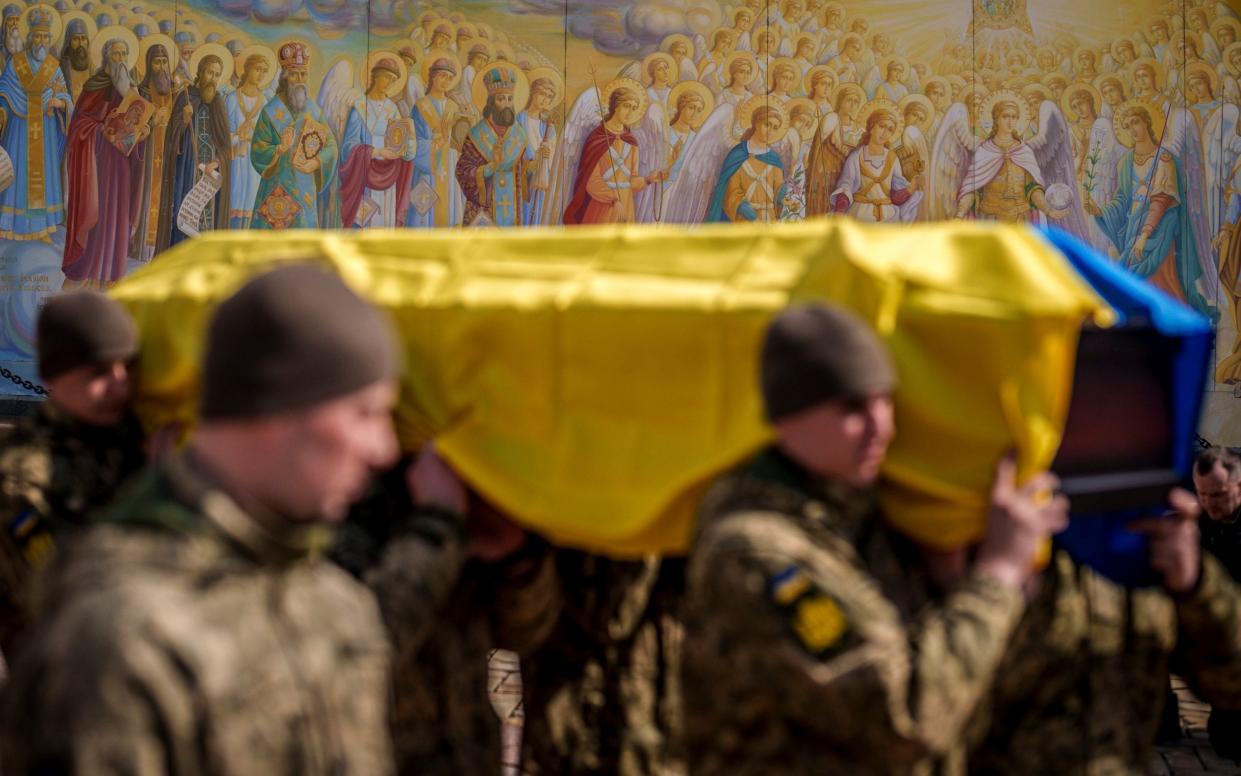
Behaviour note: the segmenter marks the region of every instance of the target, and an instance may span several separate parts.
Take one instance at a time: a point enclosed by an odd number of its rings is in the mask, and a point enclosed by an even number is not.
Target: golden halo
[[[864,91],[860,85],[851,82],[839,83],[831,94],[831,103],[834,109],[839,109],[840,101],[846,92],[850,92],[854,93],[858,100],[859,108],[866,102],[866,96]]]
[[[781,69],[790,69],[794,76],[794,85],[798,83],[797,77],[801,72],[801,68],[794,58],[788,57],[779,57],[772,60],[768,67],[766,87],[770,93],[774,86],[774,78],[777,71]]]
[[[1210,25],[1209,30],[1213,37],[1218,41],[1219,35],[1219,30],[1225,27],[1231,28],[1234,33],[1234,44],[1229,44],[1229,48],[1236,43],[1241,43],[1241,22],[1235,19],[1228,17],[1224,17],[1218,19]]]
[[[506,70],[513,74],[515,83],[514,90],[514,106],[523,106],[527,104],[529,96],[529,84],[525,73],[513,63],[509,62],[491,63],[478,71],[475,75],[471,90],[472,99],[478,110],[482,111],[486,104],[488,95],[484,79],[485,75],[497,70]],[[643,98],[645,98],[645,90],[641,89]]]
[[[612,95],[618,88],[626,88],[632,91],[638,96],[639,106],[634,123],[640,122],[646,114],[649,104],[649,97],[645,88],[638,81],[625,77],[618,77],[607,83],[602,89],[600,97],[602,111],[606,113]]]
[[[721,75],[721,82],[727,84],[727,79],[731,79],[731,72],[733,65],[737,60],[744,59],[748,61],[751,67],[751,76],[740,84],[743,86],[749,86],[757,76],[759,69],[757,63],[757,59],[753,53],[749,51],[736,51],[728,56],[725,60]]]
[[[809,112],[815,120],[817,122],[820,117],[818,106],[810,98],[801,97],[791,99],[783,104],[791,120],[795,110],[799,108]]]
[[[679,78],[679,69],[676,62],[670,54],[661,51],[652,53],[642,60],[640,72],[643,84],[647,86],[653,86],[653,80],[649,73],[650,68],[655,61],[664,61],[667,65],[669,69],[671,83],[676,83]]]
[[[669,95],[668,103],[669,109],[668,114],[669,122],[675,113],[677,104],[681,96],[686,93],[692,93],[698,95],[703,100],[703,109],[695,120],[691,122],[691,127],[698,131],[715,108],[715,96],[706,85],[698,81],[682,81],[673,88]]]
[[[894,63],[898,63],[904,66],[906,77],[908,77],[911,69],[908,59],[899,55],[891,55],[880,61],[879,75],[886,81],[890,65]]]
[[[1027,103],[1020,95],[1008,90],[999,90],[989,95],[982,104],[982,109],[976,117],[976,124],[983,137],[989,137],[993,129],[992,111],[995,105],[1001,102],[1011,102],[1017,105],[1019,114],[1014,130],[1019,136],[1023,136],[1031,121],[1030,110]]]
[[[1202,45],[1201,38],[1196,32],[1185,30],[1177,33],[1176,37],[1172,40],[1172,45],[1175,46],[1178,40],[1183,40],[1194,44],[1194,49],[1199,57],[1202,55]]]
[[[361,87],[365,90],[369,85],[372,71],[376,63],[382,58],[392,60],[398,68],[398,77],[385,91],[386,96],[390,98],[402,93],[408,80],[408,67],[396,52],[389,50],[376,50],[368,53],[363,68],[358,74]]]
[[[837,76],[830,66],[826,65],[818,65],[810,68],[803,80],[803,89],[809,95],[813,93],[813,82],[819,74],[826,74],[830,79],[831,84],[828,93],[829,99],[838,82]]]
[[[903,118],[897,104],[887,99],[879,98],[866,103],[860,110],[855,120],[855,126],[865,128],[871,115],[878,111],[887,111],[893,115],[896,126],[893,137],[899,138],[903,132],[904,126]]]
[[[223,65],[234,62],[234,57],[223,44],[216,43],[204,43],[197,46],[190,57],[189,66],[190,79],[196,79],[200,62],[208,55],[216,55],[221,61],[222,73],[227,73],[227,68]]]
[[[775,36],[774,46],[769,46],[769,52],[773,52],[778,49],[781,41],[781,36],[779,30],[770,26],[765,25],[754,29],[751,31],[751,44],[755,50],[757,50],[759,37],[769,32]]]
[[[481,38],[471,39],[465,51],[459,50],[459,55],[463,57],[468,64],[469,57],[477,50],[481,49],[486,55],[489,62],[495,58],[495,47],[488,41]]]
[[[689,47],[690,57],[692,60],[694,51],[694,45],[690,38],[686,35],[678,33],[667,35],[660,44],[660,51],[670,53],[673,45],[678,42],[683,43]]]
[[[420,64],[423,82],[429,91],[431,83],[430,70],[435,61],[446,59],[452,63],[454,70],[453,77],[447,88],[447,92],[456,87],[460,82],[463,72],[459,59],[454,52],[444,49],[432,49],[427,51]]]
[[[547,110],[552,109],[559,105],[564,99],[566,91],[563,77],[559,71],[552,67],[537,67],[527,71],[527,79],[532,86],[537,80],[548,80],[552,82],[555,94]]]
[[[1127,148],[1132,148],[1135,142],[1130,133],[1122,127],[1122,120],[1129,108],[1138,107],[1146,109],[1152,120],[1153,139],[1158,143],[1162,139],[1166,121],[1166,116],[1159,106],[1145,98],[1135,98],[1124,101],[1113,114],[1113,128],[1117,140]]]
[[[179,60],[178,48],[172,38],[161,33],[149,35],[141,40],[139,47],[139,57],[135,68],[139,81],[145,79],[148,53],[150,49],[157,45],[165,46],[165,51],[169,60],[169,75],[171,76]]]
[[[1029,102],[1030,98],[1035,95],[1039,95],[1038,105],[1041,107],[1041,103],[1051,98],[1050,89],[1045,85],[1039,82],[1035,82],[1024,87],[1021,91],[1021,96]]]
[[[812,52],[812,56],[817,53],[818,45],[818,39],[813,35],[804,31],[796,36],[793,48],[794,56],[800,48],[803,41],[809,41],[814,44],[816,51]]]
[[[136,65],[139,54],[139,45],[135,34],[128,28],[121,25],[111,25],[98,31],[96,37],[92,39],[90,49],[92,63],[103,63],[102,51],[106,43],[112,40],[122,40],[127,46],[127,67],[132,70]]]
[[[459,40],[463,32],[469,34],[466,36],[470,39],[475,39],[479,37],[477,25],[470,22],[463,22],[458,25],[456,31],[456,39]]]
[[[1204,73],[1208,81],[1212,95],[1218,95],[1218,76],[1214,68],[1203,62],[1193,62],[1186,67],[1185,76],[1185,84],[1188,88],[1190,77],[1197,73]]]
[[[270,47],[260,44],[255,44],[245,48],[235,56],[235,74],[240,80],[244,75],[244,65],[252,56],[260,56],[268,63],[268,73],[258,85],[260,89],[266,88],[276,77],[278,66],[276,55]]]
[[[50,18],[50,38],[51,42],[50,47],[54,47],[60,40],[64,27],[62,18],[59,12],[49,4],[41,3],[27,7],[19,19],[19,29],[22,40],[25,41],[29,32],[29,16],[37,9],[47,13]]]
[[[742,12],[748,13],[752,19],[751,24],[753,24],[754,18],[754,12],[747,6],[742,5],[731,12],[732,27],[736,32],[737,19]]]
[[[1070,84],[1061,95],[1060,105],[1066,117],[1071,123],[1081,118],[1071,107],[1072,97],[1085,90],[1089,94],[1095,107],[1096,115],[1102,109],[1103,103],[1101,92],[1092,84],[1084,81],[1078,81]]]
[[[1137,60],[1130,66],[1129,75],[1129,82],[1136,85],[1136,74],[1137,70],[1143,67],[1149,67],[1155,75],[1155,90],[1162,90],[1166,83],[1166,72],[1162,64],[1157,60],[1151,57],[1144,57]]]
[[[943,89],[946,98],[951,99],[952,93],[952,89],[951,85],[946,77],[937,75],[929,78],[921,84],[922,94],[926,95],[929,87],[932,83],[939,83]]]
[[[766,95],[756,95],[738,105],[734,121],[740,126],[743,132],[751,127],[751,120],[754,112],[761,107],[765,107],[779,116],[781,120],[781,127],[776,136],[769,139],[769,144],[776,144],[785,137],[789,128],[788,114],[784,104],[778,100],[772,100]]]
[[[1101,94],[1105,83],[1110,82],[1114,82],[1119,88],[1123,97],[1125,93],[1125,85],[1120,73],[1105,73],[1096,78],[1093,84]]]
[[[924,134],[928,133],[933,123],[936,112],[933,104],[927,96],[915,93],[908,95],[900,100],[897,104],[900,119],[904,121],[906,111],[908,106],[912,104],[917,104],[923,107],[926,114],[926,119],[915,124]]]
[[[1235,77],[1241,77],[1241,70],[1233,66],[1232,61],[1233,54],[1237,51],[1241,49],[1241,40],[1236,41],[1238,42],[1229,45],[1223,52],[1222,59],[1228,72]]]
[[[88,14],[79,10],[74,10],[65,13],[62,17],[63,25],[63,29],[67,31],[72,20],[82,20],[85,26],[88,42],[94,38],[98,30],[95,20]],[[61,43],[66,42],[62,40]]]

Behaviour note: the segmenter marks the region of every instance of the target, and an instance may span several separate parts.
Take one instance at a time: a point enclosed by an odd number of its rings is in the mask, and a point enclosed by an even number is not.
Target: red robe
[[[396,226],[405,227],[409,196],[414,168],[413,162],[402,159],[373,159],[373,146],[359,145],[353,149],[341,167],[339,175],[342,203],[341,207],[342,225],[346,228],[353,227],[366,187],[378,192],[396,186],[397,195],[396,212]]]
[[[618,136],[606,129],[601,123],[588,136],[584,144],[575,177],[573,189],[573,196],[563,216],[563,224],[568,225],[579,225],[583,223],[583,219],[591,199],[587,190],[587,183],[592,172],[601,158]],[[637,146],[637,140],[628,130],[619,136],[622,141],[632,146]]]
[[[112,87],[109,78],[100,70],[87,82],[77,103],[68,129],[66,167],[68,186],[65,251],[62,268],[67,281],[99,286],[112,285],[124,275],[131,239],[141,214],[146,142],[139,143],[127,158],[105,138],[102,131],[105,119],[124,99]]]

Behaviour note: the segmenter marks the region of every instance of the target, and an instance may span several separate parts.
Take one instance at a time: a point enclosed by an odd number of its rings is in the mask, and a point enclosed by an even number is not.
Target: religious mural
[[[607,0],[57,0],[3,5],[0,19],[0,394],[28,394],[34,381],[32,326],[41,299],[62,289],[106,286],[205,229],[463,228],[605,223],[777,222],[838,213],[867,222],[911,222],[959,218],[1060,225],[1219,323],[1217,371],[1203,433],[1218,442],[1241,444],[1241,354],[1234,323],[1241,310],[1241,238],[1233,228],[1241,212],[1241,17],[1237,3],[1208,0],[1124,0],[1106,3],[1011,0]]]

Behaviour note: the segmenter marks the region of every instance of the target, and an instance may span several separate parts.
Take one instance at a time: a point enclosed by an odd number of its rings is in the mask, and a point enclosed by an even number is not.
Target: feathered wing
[[[1081,198],[1072,151],[1070,128],[1060,108],[1053,101],[1047,100],[1042,103],[1039,113],[1039,133],[1029,141],[1043,175],[1045,188],[1057,183],[1066,185],[1070,193],[1070,202],[1067,206],[1068,214],[1062,218],[1046,217],[1048,222],[1057,226],[1085,241],[1090,241],[1091,234]]]
[[[1206,196],[1207,186],[1204,176],[1204,161],[1201,137],[1194,117],[1186,108],[1175,108],[1170,112],[1161,148],[1171,153],[1177,161],[1185,181],[1184,192],[1186,201],[1183,203],[1203,273],[1203,281],[1206,299],[1209,305],[1218,305],[1220,289],[1217,268],[1211,249],[1210,218]]]
[[[1207,182],[1207,206],[1209,230],[1212,235],[1217,234],[1222,226],[1222,214],[1225,202],[1224,191],[1237,159],[1241,154],[1241,137],[1237,133],[1237,126],[1241,111],[1236,105],[1226,104],[1212,114],[1203,130],[1202,144],[1206,163],[1204,168]]]
[[[695,64],[689,57],[680,61],[679,74],[680,81],[692,81],[698,79],[698,70]]]
[[[354,66],[349,60],[345,59],[334,64],[323,78],[316,100],[323,114],[325,120],[332,129],[338,141],[343,138],[346,122],[350,108],[364,96],[354,85]]]
[[[588,88],[575,101],[566,120],[552,169],[551,184],[545,202],[542,224],[562,224],[565,209],[571,197],[579,159],[586,137],[601,121],[601,108],[597,92],[592,88]]]
[[[714,110],[686,150],[685,158],[676,181],[669,189],[665,197],[664,222],[669,223],[697,224],[704,222],[715,187],[718,182],[723,160],[736,141],[734,130],[735,107],[725,102]]]
[[[1086,183],[1090,190],[1089,194],[1097,205],[1107,205],[1115,194],[1118,183],[1118,164],[1124,152],[1124,147],[1117,142],[1111,120],[1101,117],[1094,124],[1088,139],[1086,170],[1087,179]]]
[[[969,167],[977,142],[971,129],[968,111],[964,104],[956,103],[951,106],[942,121],[932,149],[925,210],[930,220],[946,220],[954,218],[957,210],[958,194]]]
[[[638,143],[638,174],[645,177],[667,167],[667,161],[670,151],[667,135],[667,119],[663,104],[657,101],[652,101],[643,120],[633,132]],[[634,196],[636,222],[641,223],[652,223],[659,220],[659,209],[662,205],[662,199],[667,193],[667,186],[661,183],[648,186]]]
[[[865,76],[862,85],[869,99],[873,99],[878,88],[884,79],[884,74],[881,75],[879,65],[874,65]]]
[[[929,171],[930,150],[925,136],[919,127],[910,125],[903,130],[900,146],[897,151],[905,178],[911,182],[920,177],[925,181],[924,175]],[[926,216],[926,206],[919,206],[918,218],[922,221]]]

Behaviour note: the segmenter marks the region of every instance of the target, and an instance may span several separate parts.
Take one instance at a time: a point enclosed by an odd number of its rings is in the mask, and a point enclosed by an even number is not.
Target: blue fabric
[[[706,222],[729,222],[730,220],[724,212],[724,201],[728,184],[731,179],[746,161],[750,155],[747,141],[743,141],[729,151],[722,164],[720,177],[715,188],[706,217]],[[783,170],[783,164],[776,152],[769,150],[755,157],[760,161]]]
[[[1214,330],[1210,320],[1170,297],[1069,234],[1055,229],[1047,229],[1045,235],[1074,268],[1117,313],[1117,325],[1149,323],[1157,332],[1180,342],[1175,358],[1171,383],[1173,418],[1173,466],[1180,478],[1188,483],[1194,458],[1197,426],[1204,401]],[[1055,539],[1076,561],[1096,570],[1121,584],[1132,587],[1157,583],[1147,566],[1147,552],[1145,539],[1125,529],[1133,519],[1163,513],[1166,504],[1152,504],[1140,513],[1073,514],[1069,528]]]

